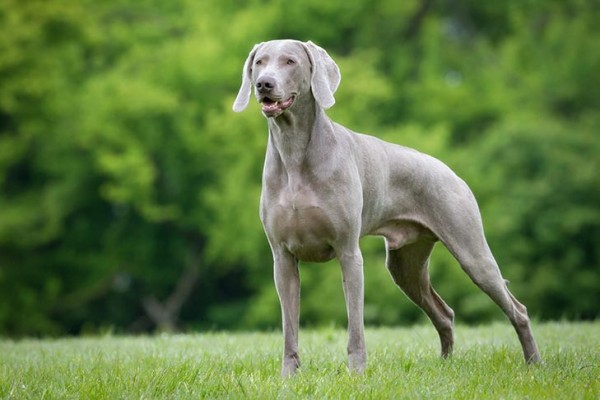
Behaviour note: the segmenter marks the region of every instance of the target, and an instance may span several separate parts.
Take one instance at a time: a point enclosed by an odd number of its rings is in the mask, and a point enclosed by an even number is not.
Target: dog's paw
[[[293,376],[297,371],[301,364],[298,354],[293,356],[287,357],[283,360],[281,374],[283,378],[287,378]]]
[[[348,367],[351,373],[355,373],[359,375],[363,373],[366,367],[366,352],[357,352],[349,354],[348,363]]]

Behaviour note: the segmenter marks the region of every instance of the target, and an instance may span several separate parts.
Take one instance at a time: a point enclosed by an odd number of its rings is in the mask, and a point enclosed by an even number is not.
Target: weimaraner
[[[252,87],[268,121],[269,133],[263,174],[260,215],[273,254],[275,283],[281,305],[284,342],[282,376],[292,376],[300,365],[298,346],[300,291],[298,261],[323,262],[337,257],[341,265],[348,320],[348,344],[349,370],[361,373],[366,365],[363,313],[364,296],[363,263],[358,239],[366,235],[384,236],[387,254],[386,265],[394,281],[430,318],[440,337],[442,357],[450,356],[453,346],[453,311],[432,288],[428,272],[428,262],[435,242],[439,240],[447,247],[473,281],[502,309],[516,330],[527,362],[534,363],[541,360],[531,329],[527,310],[509,291],[485,239],[477,203],[469,187],[442,162],[412,149],[388,143],[371,136],[355,133],[329,119],[324,111],[335,104],[334,95],[341,79],[338,67],[326,51],[309,41],[277,40],[255,45],[244,64],[241,87],[233,106],[234,111],[241,112],[248,106]]]

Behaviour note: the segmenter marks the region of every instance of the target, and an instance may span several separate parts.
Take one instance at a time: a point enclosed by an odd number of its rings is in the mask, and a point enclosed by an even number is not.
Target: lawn
[[[279,332],[257,333],[208,333],[133,337],[108,335],[99,337],[48,339],[0,340],[0,398],[59,399],[79,398],[88,399],[231,398],[282,399],[295,398],[422,399],[441,398],[464,399],[596,399],[600,398],[600,323],[534,323],[534,330],[544,361],[543,365],[529,366],[524,363],[516,335],[508,323],[499,323],[477,327],[457,326],[456,332],[455,355],[446,361],[438,358],[438,338],[430,325],[401,328],[368,328],[366,334],[369,357],[367,371],[360,377],[347,372],[345,350],[346,332],[337,328],[301,330],[300,347],[303,364],[299,374],[288,381],[279,377],[281,339]]]

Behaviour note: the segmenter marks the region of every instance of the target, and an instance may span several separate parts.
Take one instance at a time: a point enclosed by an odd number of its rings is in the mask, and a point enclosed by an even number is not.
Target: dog
[[[469,187],[441,161],[412,149],[385,142],[374,137],[353,132],[328,118],[324,111],[335,104],[334,94],[341,80],[339,68],[325,50],[311,42],[291,40],[275,40],[254,45],[243,66],[241,86],[233,107],[239,113],[247,107],[253,90],[268,124],[269,132],[262,182],[260,217],[273,254],[275,283],[281,305],[284,342],[282,372],[283,377],[292,376],[300,365],[298,343],[300,292],[299,261],[324,262],[337,257],[341,266],[348,319],[348,366],[351,371],[362,373],[366,365],[363,312],[364,302],[363,260],[358,240],[364,235],[379,235],[385,238],[387,268],[394,281],[416,305],[423,309],[434,325],[440,337],[442,357],[447,357],[453,350],[453,311],[432,288],[428,271],[429,258],[436,240],[444,244],[469,276],[504,312],[516,330],[527,363],[535,363],[541,360],[531,329],[527,310],[509,291],[485,238],[478,206]]]

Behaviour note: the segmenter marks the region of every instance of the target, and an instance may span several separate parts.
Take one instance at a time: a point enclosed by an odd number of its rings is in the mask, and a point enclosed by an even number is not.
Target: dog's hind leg
[[[517,300],[507,288],[507,282],[503,278],[499,268],[483,236],[481,229],[471,229],[472,235],[454,235],[443,241],[449,250],[455,257],[463,269],[477,286],[483,290],[502,310],[508,318],[516,331],[523,350],[525,360],[529,363],[536,363],[542,361],[533,336],[526,307]]]
[[[423,310],[433,323],[440,337],[442,358],[451,355],[453,347],[453,326],[454,312],[441,298],[435,291],[431,285],[428,268],[429,260],[435,242],[429,239],[423,239],[397,249],[387,249],[386,265],[394,281],[413,302]]]

